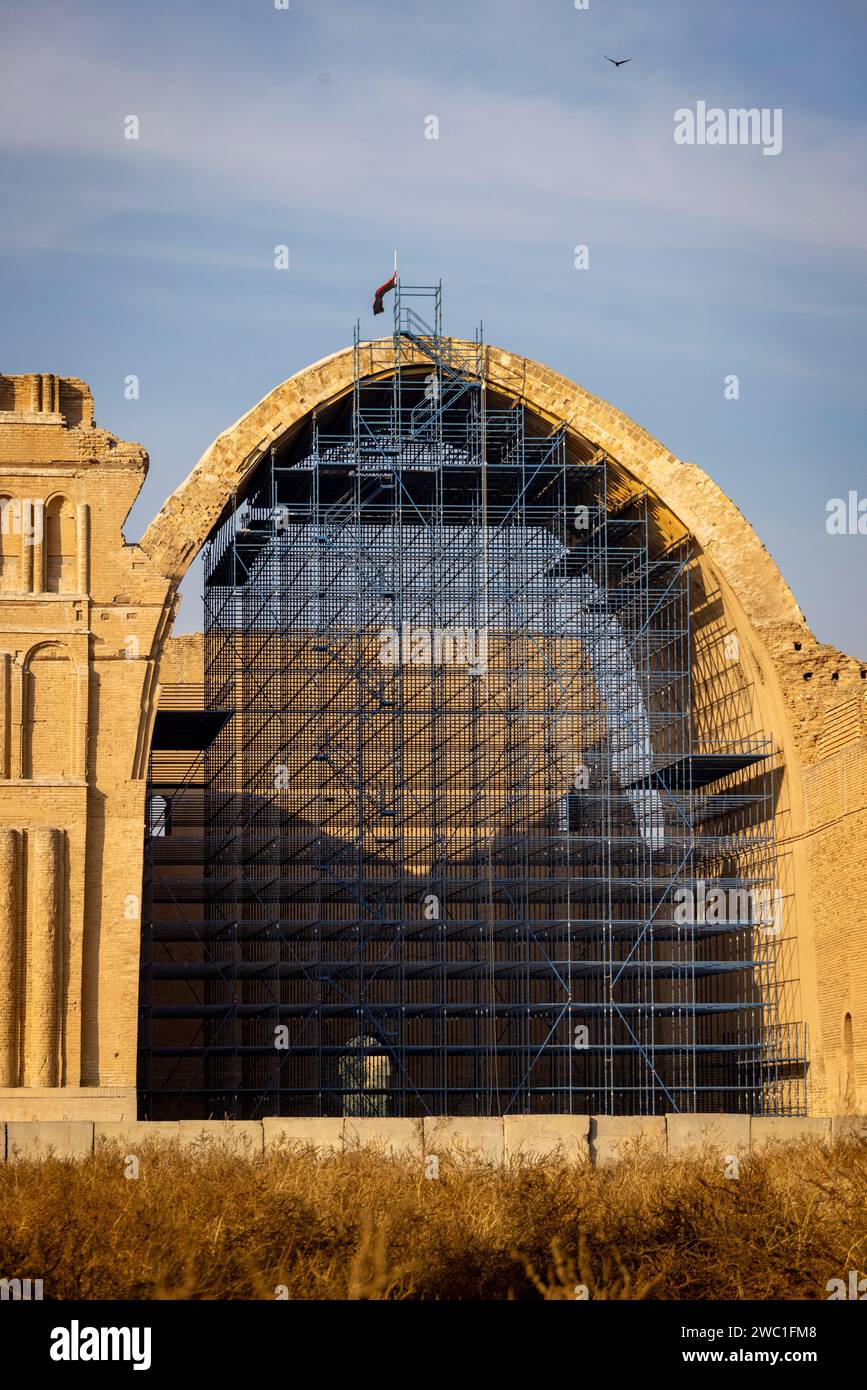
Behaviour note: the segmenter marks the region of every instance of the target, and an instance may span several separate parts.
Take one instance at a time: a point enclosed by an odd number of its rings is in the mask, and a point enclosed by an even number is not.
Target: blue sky
[[[740,506],[775,557],[818,637],[867,658],[867,536],[828,536],[825,503],[852,490],[867,498],[867,122],[864,101],[867,13],[863,0],[591,0],[587,11],[566,0],[299,0],[282,12],[269,0],[0,0],[0,371],[76,374],[92,384],[99,424],[148,448],[152,469],[125,529],[132,540],[216,435],[283,378],[350,341],[355,317],[371,335],[370,289],[388,274],[395,245],[407,281],[444,281],[446,331],[468,335],[482,318],[487,340],[544,361],[630,414],[681,457],[700,464]],[[676,146],[673,112],[702,100],[710,106],[782,108],[783,152],[768,158],[756,146]],[[187,581],[179,632],[201,626],[197,567]],[[290,271],[273,269],[274,245],[290,246]],[[590,269],[574,270],[574,245],[590,247]],[[140,140],[123,139],[124,117],[139,116]],[[140,400],[124,399],[126,375],[140,377]],[[726,375],[739,376],[740,399],[723,398]],[[438,115],[440,139],[424,139],[425,116]],[[602,55],[633,58],[617,70]]]

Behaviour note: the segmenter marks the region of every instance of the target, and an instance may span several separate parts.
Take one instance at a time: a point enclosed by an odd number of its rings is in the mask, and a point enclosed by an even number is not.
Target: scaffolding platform
[[[177,778],[153,765],[143,925],[140,1090],[145,1115],[379,1115],[555,1113],[645,1114],[701,1110],[792,1114],[805,1112],[804,1045],[797,1028],[780,1020],[779,939],[761,907],[775,891],[775,749],[764,737],[712,745],[696,737],[690,618],[691,547],[657,537],[646,492],[614,498],[607,458],[591,444],[577,456],[565,423],[547,423],[486,387],[484,341],[459,345],[443,336],[440,287],[396,287],[391,353],[356,336],[352,397],[321,412],[259,465],[205,547],[205,682],[202,712],[161,711],[154,748],[189,751]],[[714,919],[704,908],[711,889],[726,909]]]

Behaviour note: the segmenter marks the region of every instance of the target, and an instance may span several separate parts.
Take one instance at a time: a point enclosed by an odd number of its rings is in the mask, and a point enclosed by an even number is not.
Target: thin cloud
[[[34,180],[41,162],[72,161],[63,187],[71,225],[60,227],[44,218],[36,229],[43,245],[112,250],[103,223],[117,213],[224,216],[227,207],[263,227],[275,225],[275,213],[299,218],[351,216],[370,223],[383,217],[383,199],[398,193],[404,223],[451,232],[458,217],[462,236],[481,241],[498,222],[504,239],[533,244],[576,220],[576,207],[607,240],[668,242],[679,236],[702,237],[710,250],[754,237],[758,253],[769,242],[862,255],[867,200],[861,176],[867,150],[864,126],[785,111],[783,155],[770,162],[755,148],[684,148],[673,144],[673,112],[695,95],[658,83],[632,92],[629,104],[611,110],[577,91],[569,102],[464,84],[420,84],[408,78],[371,81],[355,71],[335,73],[325,95],[312,76],[282,80],[262,75],[252,88],[204,65],[191,71],[182,58],[164,57],[157,82],[150,65],[129,50],[96,54],[78,32],[62,46],[45,49],[41,38],[18,32],[7,40],[8,81],[0,98],[0,148],[32,159]],[[6,244],[33,245],[34,226],[13,213]],[[421,123],[430,108],[440,116],[441,138],[425,142]],[[124,141],[121,122],[132,111],[141,119],[141,141]]]

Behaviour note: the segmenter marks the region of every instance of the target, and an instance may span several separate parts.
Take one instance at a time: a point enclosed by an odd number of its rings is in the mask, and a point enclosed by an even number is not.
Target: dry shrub
[[[124,1177],[124,1150],[105,1146],[86,1161],[20,1161],[0,1166],[0,1276],[43,1278],[47,1298],[273,1299],[278,1288],[291,1299],[563,1299],[585,1284],[590,1298],[745,1299],[823,1299],[828,1280],[867,1267],[867,1145],[851,1139],[758,1151],[741,1165],[739,1180],[727,1179],[719,1156],[705,1155],[666,1162],[634,1147],[617,1163],[600,1168],[558,1160],[485,1167],[442,1156],[439,1179],[427,1180],[420,1163],[362,1148],[327,1157],[297,1146],[245,1159],[219,1146],[186,1149],[156,1144],[141,1146],[139,1178]]]

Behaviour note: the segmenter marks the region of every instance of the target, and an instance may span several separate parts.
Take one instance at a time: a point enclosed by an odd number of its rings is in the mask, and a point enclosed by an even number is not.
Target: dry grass
[[[619,1163],[603,1169],[552,1161],[501,1168],[469,1166],[443,1157],[438,1180],[425,1180],[420,1165],[361,1150],[329,1158],[296,1147],[257,1159],[241,1159],[224,1150],[142,1149],[139,1179],[124,1178],[122,1150],[106,1148],[87,1161],[0,1164],[0,1276],[43,1278],[46,1298],[273,1299],[279,1285],[291,1299],[574,1299],[579,1284],[597,1299],[824,1299],[827,1280],[867,1266],[867,1145],[842,1140],[827,1148],[813,1142],[759,1153],[742,1164],[739,1181],[726,1180],[718,1157],[664,1163],[635,1149]]]

